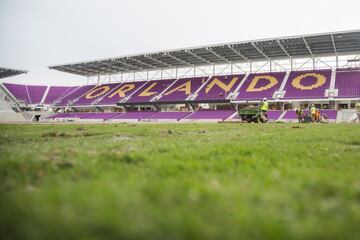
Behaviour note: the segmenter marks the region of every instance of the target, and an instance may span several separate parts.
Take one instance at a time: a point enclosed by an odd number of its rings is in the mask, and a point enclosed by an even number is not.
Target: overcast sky
[[[360,5],[359,0],[252,0],[181,0],[177,1],[164,0],[23,0],[0,0],[0,66],[29,70],[28,74],[4,79],[8,82],[21,82],[31,84],[73,85],[85,83],[86,78],[47,69],[48,66],[145,52],[228,42],[295,35],[360,29],[359,13]]]

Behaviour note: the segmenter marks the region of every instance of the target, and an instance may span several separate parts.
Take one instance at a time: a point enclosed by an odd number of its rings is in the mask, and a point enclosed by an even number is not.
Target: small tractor
[[[267,120],[266,116],[264,116],[261,110],[257,108],[245,108],[247,109],[242,109],[238,110],[239,118],[240,119],[245,122],[252,123],[250,122],[259,123],[263,123],[267,122]]]

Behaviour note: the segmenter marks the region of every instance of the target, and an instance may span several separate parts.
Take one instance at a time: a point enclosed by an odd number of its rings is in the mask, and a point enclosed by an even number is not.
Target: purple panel
[[[118,115],[110,119],[126,119],[139,120],[147,117],[151,115],[157,113],[155,112],[126,112],[126,113]]]
[[[85,116],[80,117],[80,119],[101,119],[105,120],[115,117],[115,116],[123,114],[124,113],[118,112],[114,112],[112,113],[95,113],[89,114]]]
[[[14,84],[8,83],[3,83],[3,84],[7,89],[18,101],[22,101],[28,104],[29,102],[30,104],[30,100],[28,96],[27,90],[25,85]]]
[[[76,88],[76,87],[57,86],[56,86],[51,86],[46,97],[44,101],[45,104],[51,104],[56,100],[63,96],[68,92]]]
[[[199,119],[197,120],[206,119],[223,120],[229,117],[237,111],[229,110],[202,110],[195,112],[184,119]]]
[[[335,85],[335,89],[338,89],[338,98],[359,98],[360,96],[360,70],[355,71],[351,71],[342,69],[337,69]]]
[[[159,101],[160,102],[172,102],[185,101],[187,97],[191,94],[195,93],[202,85],[207,79],[207,77],[199,77],[195,78],[186,78],[180,79],[163,94]],[[190,93],[187,94],[185,91],[178,91],[170,92],[173,90],[184,85],[185,88],[185,84],[189,84],[190,88]]]
[[[83,86],[70,93],[60,100],[56,105],[59,106],[67,106],[70,101],[73,101],[82,96],[87,92],[96,86],[94,85],[85,85],[87,86]]]
[[[283,112],[282,110],[270,110],[269,112],[268,110],[267,116],[268,114],[268,119],[272,121],[276,121],[280,116]]]
[[[148,102],[154,97],[159,94],[167,88],[172,82],[176,80],[177,79],[170,79],[168,80],[163,80],[151,81],[147,83],[143,86],[133,95],[131,97],[127,102],[132,103],[141,103]],[[148,90],[145,92],[154,93],[149,96],[140,96],[138,95],[142,94],[145,90]]]
[[[325,90],[329,88],[331,77],[331,70],[319,70],[315,71],[307,71],[295,72],[291,72],[288,80],[286,85],[284,89],[286,92],[284,98],[287,99],[304,99],[309,98],[316,99],[325,98]],[[315,74],[319,74],[325,77],[325,83],[322,85],[318,87],[314,87],[313,89],[306,90],[297,88],[293,85],[294,83],[295,78],[303,74]],[[301,84],[306,87],[310,87],[316,83],[316,78],[312,76],[309,76],[302,79]]]
[[[55,114],[47,117],[48,118],[54,119],[57,118],[66,118],[71,114],[67,113],[57,113],[59,114]]]
[[[40,103],[47,88],[47,86],[33,86],[29,85],[27,86],[30,99],[30,101],[32,104],[36,104]]]
[[[68,117],[71,118],[82,118],[92,114],[93,113],[79,112],[77,113],[69,113]]]
[[[121,89],[123,90],[128,89],[130,90],[125,92],[125,96],[126,98],[127,97],[139,89],[146,81],[139,81],[137,82],[129,82],[121,84],[113,90],[111,94],[109,94],[96,104],[94,105],[115,105],[124,98],[124,97],[122,97],[116,92]]]
[[[288,110],[282,118],[283,119],[287,119],[291,120],[291,119],[293,120],[298,118],[298,117],[295,110]]]
[[[154,114],[153,114],[146,118],[147,119],[155,119],[159,120],[170,119],[179,120],[186,117],[187,116],[193,113],[191,112],[158,112]]]
[[[273,99],[274,92],[279,90],[280,87],[283,81],[286,74],[286,72],[276,72],[272,73],[250,74],[247,78],[244,83],[241,87],[239,91],[239,95],[237,96],[236,100],[240,101],[243,100],[257,100],[261,99],[265,97],[269,99]],[[269,88],[266,88],[268,87],[270,82],[266,77],[272,77],[276,79],[277,83]],[[253,81],[257,81],[257,82],[254,86],[250,86]],[[257,91],[253,91],[256,89],[260,89]]]
[[[98,86],[93,89],[89,89],[85,94],[75,102],[74,101],[73,106],[79,106],[90,105],[95,101],[99,99],[107,96],[113,92],[120,84],[119,83],[115,83],[113,84],[105,84]],[[91,96],[86,96],[91,92],[92,92]],[[99,95],[97,95],[101,93],[103,94]]]
[[[320,109],[320,114],[323,115],[325,114],[328,118],[330,120],[336,120],[337,116],[337,110],[329,109]],[[282,119],[292,120],[296,120],[298,117],[295,110],[288,110],[285,114]],[[309,111],[305,109],[304,114],[308,114]]]
[[[246,75],[229,75],[225,76],[216,76],[212,77],[204,87],[199,91],[198,95],[195,100],[200,101],[208,101],[225,100],[228,95],[236,89],[245,76]],[[217,84],[213,84],[219,81],[228,86],[231,84],[233,84],[231,88],[227,91],[223,89]]]

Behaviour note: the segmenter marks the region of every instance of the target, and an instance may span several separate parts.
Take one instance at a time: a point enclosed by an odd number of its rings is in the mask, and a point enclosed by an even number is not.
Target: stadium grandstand
[[[311,35],[286,37],[230,43],[164,51],[53,66],[48,69],[85,76],[88,84],[79,86],[39,86],[16,84],[5,82],[1,83],[1,115],[12,110],[14,114],[24,116],[21,120],[52,121],[99,121],[103,122],[126,121],[156,122],[169,121],[181,122],[196,121],[235,121],[238,117],[237,110],[256,104],[263,98],[267,98],[270,104],[269,119],[273,121],[282,121],[289,122],[296,121],[297,117],[294,109],[300,106],[307,108],[313,103],[334,122],[348,122],[356,110],[353,110],[356,99],[360,98],[360,31],[346,31]],[[0,78],[25,73],[25,71],[0,68]]]

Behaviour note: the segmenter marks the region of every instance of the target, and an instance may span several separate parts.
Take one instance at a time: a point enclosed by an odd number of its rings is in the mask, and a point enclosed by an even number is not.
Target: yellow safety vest
[[[356,109],[360,111],[360,102],[357,102],[355,108],[356,106]]]
[[[268,111],[268,102],[264,102],[266,101],[262,102],[262,104],[260,108],[260,110],[264,111]]]
[[[315,114],[316,110],[316,108],[315,107],[311,107],[310,112],[311,110],[311,114]]]

